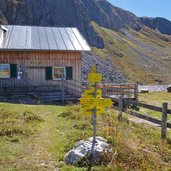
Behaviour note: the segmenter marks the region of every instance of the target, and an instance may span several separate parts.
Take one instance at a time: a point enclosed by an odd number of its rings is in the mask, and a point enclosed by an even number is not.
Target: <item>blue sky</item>
[[[171,0],[108,0],[109,2],[118,7],[122,8],[131,12],[138,16],[158,17],[163,17],[170,20],[171,22]]]

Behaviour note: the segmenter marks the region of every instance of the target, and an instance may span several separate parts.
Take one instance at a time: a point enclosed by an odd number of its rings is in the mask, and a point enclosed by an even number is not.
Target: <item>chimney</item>
[[[3,35],[7,32],[7,28],[5,28],[5,27],[0,25],[0,47],[3,47],[4,37],[6,35]]]

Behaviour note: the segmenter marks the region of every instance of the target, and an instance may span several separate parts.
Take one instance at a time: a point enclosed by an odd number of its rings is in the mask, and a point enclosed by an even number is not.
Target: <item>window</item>
[[[65,72],[65,67],[53,67],[53,80],[61,80],[66,78],[66,72],[65,74],[66,70]]]
[[[45,70],[45,76],[46,80],[64,80],[62,79],[71,80],[73,79],[73,70],[72,66],[68,66],[64,67],[46,67]]]
[[[72,66],[67,66],[66,69],[66,79],[68,80],[72,80],[73,78],[73,70]]]
[[[0,64],[0,78],[10,78],[10,65],[8,64]]]

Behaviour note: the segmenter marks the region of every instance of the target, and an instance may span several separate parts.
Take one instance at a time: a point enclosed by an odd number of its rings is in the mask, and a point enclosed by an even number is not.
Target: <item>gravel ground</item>
[[[168,85],[144,85],[146,86],[142,85],[140,85],[138,86],[139,92],[142,90],[148,90],[150,92],[156,92],[163,91],[167,91],[167,89]]]

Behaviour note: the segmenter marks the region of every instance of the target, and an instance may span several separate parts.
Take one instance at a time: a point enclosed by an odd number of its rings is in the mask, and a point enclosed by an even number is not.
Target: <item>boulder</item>
[[[91,154],[93,137],[91,137],[86,141],[80,140],[82,141],[77,142],[74,148],[67,153],[64,159],[64,160],[66,164],[77,165],[84,165],[86,159],[88,163],[88,159]],[[109,145],[106,140],[101,137],[96,137],[96,143],[94,148],[94,152],[95,164],[99,165],[102,160],[103,160],[102,157],[103,155],[104,157],[108,154],[109,154]],[[104,160],[106,161],[106,157]],[[105,153],[106,155],[104,155]]]

